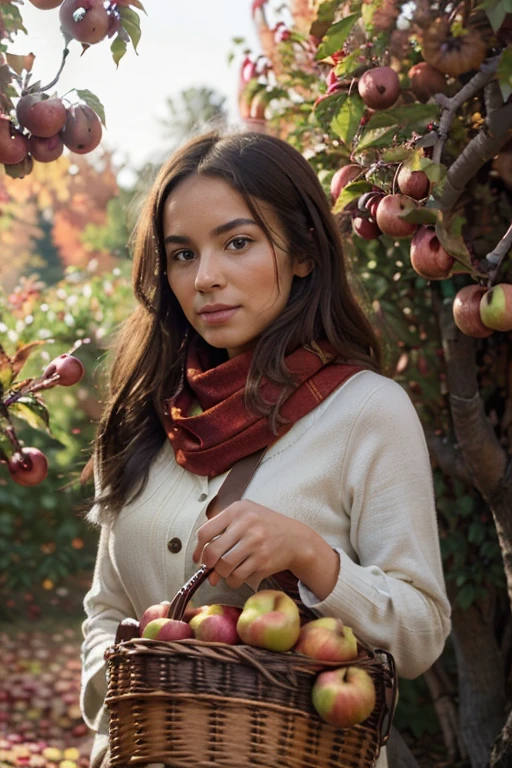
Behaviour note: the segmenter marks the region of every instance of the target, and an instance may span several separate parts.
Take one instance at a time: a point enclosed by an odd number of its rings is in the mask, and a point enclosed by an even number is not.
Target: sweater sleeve
[[[84,599],[84,607],[86,618],[82,625],[83,640],[81,649],[82,671],[80,703],[83,716],[88,727],[97,732],[105,731],[106,718],[103,705],[106,691],[106,664],[104,658],[104,651],[114,643],[116,633],[119,622],[128,617],[135,617],[135,611],[125,591],[110,555],[111,527],[103,524],[101,529],[92,584]],[[94,507],[90,514],[90,518],[94,518]]]
[[[426,671],[440,655],[450,630],[450,606],[446,594],[441,560],[430,462],[421,424],[408,395],[395,381],[387,380],[380,388],[369,395],[357,418],[350,435],[341,474],[341,495],[344,511],[350,518],[350,540],[359,562],[355,562],[340,548],[340,567],[337,582],[331,594],[321,603],[304,584],[299,584],[300,596],[304,603],[320,615],[339,616],[369,646],[385,648],[394,655],[399,676],[412,679]]]

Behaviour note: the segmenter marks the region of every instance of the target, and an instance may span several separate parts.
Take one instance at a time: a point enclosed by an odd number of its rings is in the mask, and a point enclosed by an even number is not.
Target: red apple
[[[54,9],[61,5],[63,0],[29,0],[29,2],[37,8],[43,10],[47,10]]]
[[[195,631],[195,637],[199,640],[209,642],[222,642],[230,645],[234,645],[238,643],[240,639],[237,632],[236,623],[228,615],[213,614],[205,616],[198,625]]]
[[[28,140],[25,135],[15,128],[8,116],[0,114],[0,163],[4,163],[12,165],[22,162],[26,157],[28,153]]]
[[[37,449],[28,447],[30,448],[22,448],[21,454],[17,451],[7,463],[7,468],[12,479],[20,485],[30,487],[38,484],[46,478],[48,471],[48,462],[45,455]]]
[[[360,216],[357,216],[352,219],[352,227],[354,232],[362,238],[368,240],[376,239],[382,234],[380,229],[375,222]]]
[[[188,623],[183,621],[167,618],[157,618],[149,622],[145,627],[141,637],[165,641],[176,641],[194,637],[193,631]]]
[[[400,93],[400,82],[397,74],[391,67],[378,67],[364,72],[358,83],[358,88],[359,94],[366,106],[372,109],[381,110],[391,107],[396,101]]]
[[[217,615],[227,617],[235,627],[243,609],[233,606],[220,604],[202,605],[195,610],[194,616],[190,618],[189,623],[193,630],[196,631],[202,622],[209,616]]]
[[[459,290],[456,295],[453,304],[453,315],[456,326],[466,335],[476,338],[485,338],[491,335],[493,331],[483,324],[481,319],[480,308],[482,298],[487,291],[485,287],[474,284],[465,287]]]
[[[29,141],[29,150],[32,156],[36,161],[44,163],[51,162],[57,159],[62,155],[64,146],[61,138],[59,134],[46,138],[41,138],[34,135],[30,136]]]
[[[103,0],[64,0],[61,5],[59,15],[62,28],[69,36],[78,41],[90,45],[95,44],[103,40],[109,32],[110,18]]]
[[[49,138],[57,134],[63,127],[66,121],[66,109],[61,99],[57,98],[50,98],[44,94],[38,93],[36,94],[29,94],[22,96],[18,102],[16,110],[19,123],[32,134],[41,138]]]
[[[354,164],[349,164],[336,171],[332,178],[330,188],[331,198],[332,204],[334,204],[342,191],[348,184],[361,174],[364,169],[360,165]]]
[[[50,362],[43,374],[44,378],[50,378],[56,374],[60,377],[56,383],[61,386],[72,386],[80,381],[85,372],[84,366],[79,359],[66,353],[64,353]]]
[[[64,145],[71,151],[80,154],[85,154],[90,152],[97,147],[101,140],[102,134],[102,128],[100,120],[96,113],[88,105],[82,104],[76,104],[68,108],[66,122],[60,134]]]
[[[432,280],[444,279],[450,276],[453,266],[455,263],[455,259],[443,249],[437,236],[434,229],[427,226],[420,226],[411,240],[410,255],[411,263],[415,271],[421,276],[427,279]]]
[[[260,647],[275,651],[288,651],[294,646],[298,639],[300,631],[300,615],[297,606],[291,597],[279,590],[261,590],[247,599],[237,623],[237,631],[243,643],[253,646]]]
[[[170,601],[162,601],[161,603],[152,605],[145,610],[140,620],[140,634],[142,635],[147,625],[152,621],[156,619],[168,618],[168,610],[170,605]]]
[[[400,194],[394,195],[387,195],[382,198],[376,210],[376,220],[379,227],[383,233],[397,239],[408,237],[412,235],[416,229],[418,225],[406,222],[400,216],[416,208],[418,203],[410,197]]]
[[[408,167],[402,165],[397,177],[397,182],[400,192],[416,200],[420,200],[424,198],[429,194],[430,186],[430,181],[427,175],[422,170],[412,170]]]
[[[408,74],[410,81],[410,86],[413,93],[420,102],[425,103],[435,94],[440,93],[446,93],[447,87],[445,76],[429,64],[425,62],[421,62],[410,68]]]
[[[312,702],[315,709],[326,722],[338,728],[347,728],[362,722],[369,717],[375,707],[376,701],[375,687],[372,678],[364,669],[358,667],[350,666],[338,669],[326,671],[319,674],[312,689]]]
[[[301,628],[299,638],[294,650],[318,660],[325,661],[351,661],[357,658],[358,652],[357,641],[351,628],[344,625],[340,619],[332,617],[323,617],[306,623]]]
[[[480,304],[480,317],[483,323],[487,328],[504,332],[512,331],[512,285],[507,283],[502,283],[493,286],[482,296]]]

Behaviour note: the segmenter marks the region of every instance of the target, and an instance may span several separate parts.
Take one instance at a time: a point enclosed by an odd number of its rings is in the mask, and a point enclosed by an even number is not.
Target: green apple
[[[298,642],[294,650],[321,661],[350,661],[357,658],[358,652],[357,641],[351,628],[344,625],[340,619],[332,617],[323,617],[304,624],[301,628]]]
[[[298,608],[294,601],[284,592],[277,590],[261,590],[247,599],[237,623],[237,630],[242,642],[248,645],[259,647],[274,651],[288,651],[296,644],[300,631],[300,616]]]
[[[512,285],[507,283],[504,283],[495,285],[491,288],[482,296],[480,304],[480,317],[482,322],[487,328],[498,331],[507,332],[512,330]]]
[[[349,666],[319,673],[312,690],[312,703],[319,716],[328,723],[339,728],[351,727],[365,720],[372,712],[375,707],[376,701],[375,687],[372,679],[365,669],[353,666]]]

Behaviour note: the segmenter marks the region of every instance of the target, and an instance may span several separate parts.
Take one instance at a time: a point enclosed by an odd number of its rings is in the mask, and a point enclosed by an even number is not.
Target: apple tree
[[[414,0],[291,0],[287,3],[253,0],[252,11],[262,49],[257,55],[244,49],[239,78],[240,116],[250,128],[276,134],[300,149],[312,164],[330,197],[360,296],[372,314],[385,348],[386,370],[409,392],[422,420],[433,466],[443,561],[453,612],[453,630],[445,655],[423,676],[443,733],[447,756],[467,758],[473,768],[488,765],[504,768],[512,763],[511,669],[512,651],[512,475],[511,471],[512,399],[512,271],[509,264],[512,245],[512,4],[507,0]]]

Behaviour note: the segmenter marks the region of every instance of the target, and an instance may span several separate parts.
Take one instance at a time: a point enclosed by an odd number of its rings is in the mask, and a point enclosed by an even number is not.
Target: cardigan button
[[[206,493],[201,493],[198,498],[198,501],[203,502],[208,498],[208,494]]]
[[[176,537],[168,541],[167,546],[168,550],[172,553],[175,554],[180,552],[182,548],[182,543],[180,539]]]

